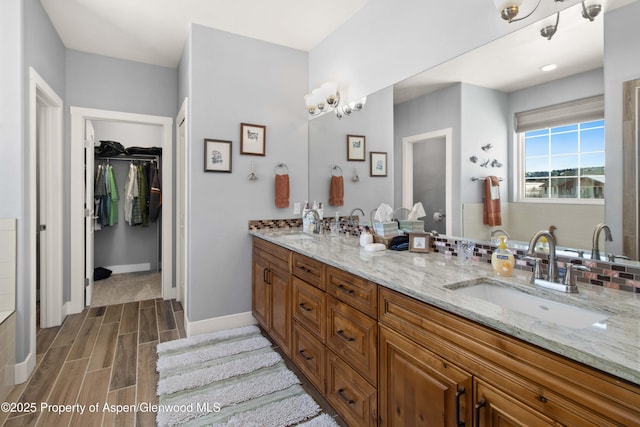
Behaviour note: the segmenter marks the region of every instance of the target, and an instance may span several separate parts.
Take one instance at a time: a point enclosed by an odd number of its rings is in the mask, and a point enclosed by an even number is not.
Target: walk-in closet
[[[95,150],[94,157],[94,280],[91,306],[95,307],[162,297],[161,275],[162,243],[162,166],[161,127],[157,126],[108,121],[93,121]],[[126,149],[126,153],[118,153],[120,147]]]

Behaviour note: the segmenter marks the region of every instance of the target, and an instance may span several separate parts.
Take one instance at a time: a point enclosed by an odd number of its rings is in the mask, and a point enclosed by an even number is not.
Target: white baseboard
[[[247,326],[257,324],[257,322],[250,312],[244,312],[230,315],[207,319],[199,321],[190,322],[185,314],[185,329],[188,337],[201,334],[213,332],[221,330]]]
[[[27,357],[24,362],[18,363],[15,366],[15,384],[20,384],[25,382],[28,380],[31,373],[35,369],[36,361],[35,352],[31,351]]]
[[[110,270],[111,270],[113,274],[117,274],[137,272],[150,271],[151,269],[151,263],[142,263],[140,264],[120,265],[110,266],[103,267]]]

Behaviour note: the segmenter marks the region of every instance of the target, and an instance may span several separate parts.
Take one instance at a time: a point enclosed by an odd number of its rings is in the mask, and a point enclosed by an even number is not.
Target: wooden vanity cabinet
[[[381,333],[380,358],[380,388],[381,412],[390,417],[389,408],[406,413],[415,404],[409,399],[404,401],[402,396],[398,397],[384,382],[395,366],[389,366],[389,335],[389,330],[414,343],[417,347],[410,347],[411,352],[427,351],[448,365],[452,365],[474,377],[472,390],[465,385],[465,390],[470,392],[464,400],[466,425],[483,426],[503,426],[556,425],[579,426],[640,426],[640,388],[563,357],[385,288],[380,288],[379,317]],[[417,362],[412,365],[417,379],[421,374],[424,380],[414,379],[425,387],[430,387],[430,370]],[[470,396],[472,400],[474,425],[469,423]],[[441,411],[451,414],[451,404],[441,406]],[[441,362],[429,362],[431,370]],[[381,423],[386,423],[384,415]]]
[[[252,313],[261,326],[265,329],[286,355],[290,357],[291,351],[292,318],[291,313],[291,283],[290,264],[291,252],[279,246],[254,237],[253,242],[252,277]]]

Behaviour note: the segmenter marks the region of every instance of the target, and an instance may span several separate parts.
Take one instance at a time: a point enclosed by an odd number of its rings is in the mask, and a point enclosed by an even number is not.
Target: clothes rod
[[[474,181],[484,181],[487,179],[485,178],[472,177],[471,180]],[[503,179],[502,178],[498,178],[499,181],[503,181]]]
[[[100,161],[105,160],[112,161],[110,160],[123,161],[133,161],[137,160],[142,161],[157,161],[159,160],[159,156],[138,156],[116,157],[106,157],[96,156],[94,161]]]

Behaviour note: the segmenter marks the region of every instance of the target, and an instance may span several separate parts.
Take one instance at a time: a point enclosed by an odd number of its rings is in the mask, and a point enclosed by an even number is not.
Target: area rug
[[[157,420],[158,426],[251,426],[270,427],[298,426],[312,427],[337,426],[336,422],[306,393],[296,375],[287,368],[281,356],[272,349],[270,341],[263,336],[256,326],[248,326],[161,343],[157,347],[159,380],[157,390],[159,401]]]

